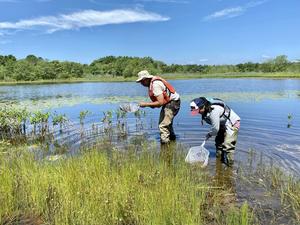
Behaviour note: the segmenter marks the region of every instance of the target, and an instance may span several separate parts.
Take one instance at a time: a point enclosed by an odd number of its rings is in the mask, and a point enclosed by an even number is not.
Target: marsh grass
[[[281,170],[274,167],[267,167],[261,155],[260,160],[256,160],[256,155],[254,149],[249,152],[249,168],[239,168],[237,175],[221,166],[213,177],[208,169],[202,169],[196,166],[190,166],[184,163],[184,149],[178,149],[178,145],[172,145],[157,151],[157,146],[141,136],[136,136],[134,140],[125,145],[125,149],[118,149],[114,144],[112,133],[118,132],[122,135],[128,133],[126,115],[120,111],[109,111],[103,113],[102,123],[112,132],[102,133],[101,140],[88,146],[84,144],[76,156],[64,157],[57,157],[52,161],[40,158],[36,160],[34,153],[30,153],[25,145],[17,147],[5,139],[0,141],[0,224],[119,224],[218,224],[265,224],[271,221],[273,224],[300,223],[300,182],[288,176]],[[32,114],[37,122],[37,133],[50,130],[49,114],[36,113]],[[56,115],[52,126],[63,125],[67,120],[64,115]],[[136,126],[140,125],[146,113],[142,111],[135,115]],[[247,198],[239,199],[238,192],[235,188],[236,184],[248,194]],[[79,115],[81,129],[89,112],[83,112]],[[62,154],[69,150],[58,145],[54,154]],[[17,120],[17,131],[22,131],[22,120]],[[99,128],[94,123],[91,131],[98,134]],[[116,116],[116,126],[113,125],[114,112]],[[14,118],[21,113],[12,113]]]
[[[32,155],[21,149],[15,149],[4,155],[0,155],[0,223],[19,219],[30,215],[37,220],[41,220],[48,224],[209,224],[251,224],[253,216],[246,202],[240,206],[236,205],[234,201],[226,201],[226,196],[232,196],[231,190],[222,187],[216,187],[207,171],[185,165],[182,154],[175,155],[176,162],[167,160],[161,155],[147,149],[147,145],[142,145],[144,150],[137,154],[134,148],[130,148],[125,152],[114,150],[110,144],[99,147],[85,149],[83,154],[63,160],[59,160],[55,162],[35,161]]]
[[[249,205],[255,216],[255,221],[260,224],[300,224],[300,183],[299,178],[295,177],[290,174],[288,174],[278,167],[265,163],[256,166],[256,168],[242,167],[239,168],[239,172],[237,178],[239,181],[241,196],[249,200]]]

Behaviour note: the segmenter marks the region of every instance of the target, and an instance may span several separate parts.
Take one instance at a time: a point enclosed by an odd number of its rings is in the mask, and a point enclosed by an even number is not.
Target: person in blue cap
[[[220,99],[216,98],[208,99],[204,97],[200,97],[192,100],[190,104],[191,110],[192,115],[202,114],[202,120],[211,125],[211,129],[206,136],[206,140],[215,135],[216,157],[221,159],[222,162],[229,166],[233,165],[234,159],[234,153],[237,141],[238,133],[240,126],[240,117],[228,106]]]

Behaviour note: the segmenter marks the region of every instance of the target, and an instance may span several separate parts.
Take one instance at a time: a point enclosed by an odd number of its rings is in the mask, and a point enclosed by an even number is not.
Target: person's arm
[[[218,133],[220,126],[220,114],[219,110],[215,108],[215,110],[214,108],[210,114],[211,128],[207,135],[207,137],[216,136]]]
[[[139,105],[141,107],[150,107],[154,108],[157,107],[161,107],[164,103],[164,99],[163,94],[161,94],[155,98],[157,98],[157,101],[153,102],[140,102]]]

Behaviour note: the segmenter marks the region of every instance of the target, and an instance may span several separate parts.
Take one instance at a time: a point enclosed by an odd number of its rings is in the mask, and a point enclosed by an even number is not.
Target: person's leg
[[[163,107],[160,114],[159,125],[160,134],[162,143],[168,143],[175,135],[175,139],[176,137],[172,125],[174,117],[178,113],[180,106],[180,101],[171,101]],[[171,137],[172,134],[172,138]]]
[[[169,127],[170,135],[170,140],[176,140],[176,136],[173,128],[173,119]]]
[[[180,100],[176,101],[171,101],[169,105],[166,106],[166,107],[171,109],[173,113],[173,117],[171,123],[168,128],[170,133],[170,140],[176,140],[176,136],[173,128],[173,121],[175,117],[178,113],[180,108]]]
[[[222,161],[223,153],[223,146],[225,134],[225,128],[222,126],[221,125],[217,135],[215,139],[216,155],[217,158],[221,158]]]
[[[234,130],[232,134],[230,135],[227,133],[225,133],[225,136],[223,146],[223,150],[225,153],[225,158],[226,162],[224,162],[228,165],[233,165],[234,161],[234,156],[235,148],[237,141],[238,133],[238,129],[236,128],[234,128]]]
[[[160,133],[161,143],[168,143],[170,140],[170,135],[169,126],[171,125],[173,117],[173,113],[171,109],[164,107],[163,107],[160,114],[159,127]]]

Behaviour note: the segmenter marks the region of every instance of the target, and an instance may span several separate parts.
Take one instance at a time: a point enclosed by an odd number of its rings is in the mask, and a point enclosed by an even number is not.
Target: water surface
[[[189,113],[189,101],[198,96],[218,97],[224,99],[241,118],[241,128],[237,145],[236,156],[237,160],[243,160],[250,150],[258,156],[262,154],[271,161],[282,166],[295,174],[300,175],[300,80],[292,79],[277,80],[265,79],[196,79],[194,80],[181,80],[171,81],[182,98],[182,107],[174,122],[174,128],[177,135],[178,141],[188,146],[200,145],[210,126],[200,124],[200,116],[192,117]],[[68,134],[74,137],[74,133],[77,128],[79,112],[87,109],[93,113],[87,118],[85,126],[89,127],[92,123],[100,123],[105,111],[118,109],[118,105],[123,102],[148,100],[146,89],[137,83],[132,82],[116,83],[90,83],[34,85],[0,86],[0,101],[4,104],[12,103],[22,107],[26,107],[30,110],[49,110],[66,114],[74,124],[74,130]],[[159,141],[159,135],[157,126],[160,109],[147,109],[143,127],[137,131],[133,126],[131,130],[131,136],[142,132],[152,139]],[[206,145],[212,154],[212,161],[214,154],[214,144],[212,140]],[[128,127],[136,121],[133,115],[128,115]],[[88,139],[92,141],[93,135]],[[290,120],[287,115],[291,115]]]

